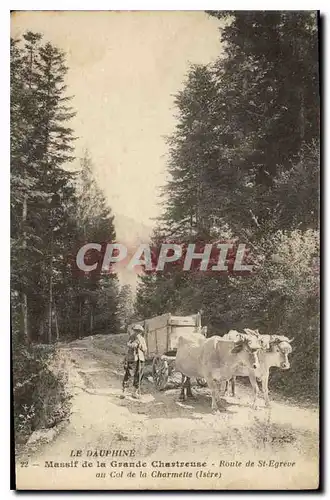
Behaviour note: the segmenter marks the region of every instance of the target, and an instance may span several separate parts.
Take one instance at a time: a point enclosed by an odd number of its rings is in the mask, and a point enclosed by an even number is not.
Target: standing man
[[[138,324],[133,326],[131,335],[127,344],[127,352],[125,358],[125,372],[123,380],[123,390],[121,398],[124,398],[127,389],[129,385],[129,381],[132,375],[132,371],[135,365],[133,380],[133,391],[132,396],[138,399],[140,396],[140,387],[143,376],[144,365],[145,361],[145,355],[147,352],[147,348],[144,336],[144,330],[142,326]]]

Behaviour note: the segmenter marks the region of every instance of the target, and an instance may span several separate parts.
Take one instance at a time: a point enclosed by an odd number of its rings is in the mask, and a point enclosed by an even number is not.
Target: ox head
[[[274,361],[275,362],[274,366],[279,366],[282,370],[286,370],[290,368],[290,363],[288,357],[288,355],[292,353],[292,348],[290,344],[295,339],[293,338],[289,339],[288,337],[277,335],[271,335],[269,341],[269,351],[276,355]]]
[[[245,333],[246,334],[239,333],[239,340],[235,344],[235,349],[231,352],[239,352],[244,350],[250,354],[252,358],[252,367],[255,369],[259,368],[259,363],[258,352],[261,348],[260,340],[257,335],[252,335]]]
[[[205,337],[207,337],[207,332],[208,328],[207,326],[203,326],[201,329],[201,334]]]

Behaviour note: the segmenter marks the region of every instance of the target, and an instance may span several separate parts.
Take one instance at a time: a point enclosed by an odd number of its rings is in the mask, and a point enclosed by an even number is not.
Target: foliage
[[[300,381],[305,392],[315,398],[318,388],[318,276],[313,273],[312,261],[319,253],[318,215],[319,211],[319,122],[318,41],[316,15],[310,12],[216,11],[209,13],[222,21],[220,29],[224,52],[214,64],[191,66],[184,88],[176,94],[177,120],[175,131],[169,139],[168,167],[171,177],[164,189],[163,203],[164,209],[153,238],[155,246],[162,239],[171,238],[178,243],[206,241],[210,244],[222,239],[234,239],[249,246],[255,270],[250,276],[214,276],[200,272],[183,273],[173,265],[166,274],[148,273],[140,279],[136,301],[136,311],[143,318],[170,311],[190,314],[201,309],[209,334],[222,334],[230,328],[258,327],[262,333],[287,333],[295,338],[296,347],[289,375],[275,375],[275,383],[290,392]]]
[[[22,335],[33,341],[51,342],[55,340],[91,334],[96,327],[108,332],[118,328],[116,317],[118,285],[116,276],[97,273],[81,276],[74,273],[74,263],[77,250],[87,241],[107,242],[115,240],[114,218],[93,176],[92,161],[87,151],[81,161],[81,169],[77,173],[67,167],[74,158],[73,153],[74,135],[68,124],[74,113],[70,106],[70,99],[66,94],[65,78],[67,70],[64,53],[49,43],[42,44],[42,35],[29,32],[24,35],[22,41],[12,40],[12,72],[11,98],[12,147],[11,166],[12,173],[11,196],[12,232],[12,289],[16,291],[15,299],[22,305],[23,324],[20,329]]]
[[[74,134],[69,125],[74,113],[70,105],[70,98],[66,93],[66,73],[65,54],[51,43],[43,43],[41,34],[28,32],[19,40],[11,40],[11,283],[15,429],[24,436],[43,426],[51,427],[69,414],[69,398],[66,392],[66,381],[62,374],[54,369],[54,348],[38,345],[89,335],[96,330],[108,333],[117,332],[119,327],[117,316],[119,287],[116,275],[101,272],[87,275],[78,275],[74,266],[77,250],[86,241],[106,242],[115,240],[114,218],[93,176],[92,162],[87,152],[81,162],[81,170],[75,173],[70,165],[74,157]]]
[[[119,321],[117,317],[119,287],[118,278],[113,272],[107,273],[101,270],[101,258],[97,270],[87,273],[81,272],[77,267],[75,261],[78,250],[86,243],[97,242],[104,246],[108,242],[114,242],[116,237],[114,223],[114,218],[102,192],[93,176],[93,163],[87,150],[80,160],[80,170],[77,176],[75,185],[76,201],[72,208],[72,218],[74,222],[73,234],[71,234],[70,263],[68,270],[70,274],[67,279],[67,283],[65,288],[62,277],[61,284],[62,296],[59,300],[62,317],[68,319],[62,323],[70,325],[71,333],[67,330],[67,335],[80,337],[91,334],[95,331],[106,333],[117,333],[119,328]],[[68,303],[66,294],[69,294],[70,302]]]
[[[54,347],[50,346],[29,345],[23,344],[17,330],[13,329],[13,354],[12,358],[14,403],[13,416],[15,429],[17,433],[17,443],[24,442],[32,432],[41,428],[51,428],[70,416],[70,402],[71,396],[67,389],[67,382],[65,374],[57,368],[58,363]]]

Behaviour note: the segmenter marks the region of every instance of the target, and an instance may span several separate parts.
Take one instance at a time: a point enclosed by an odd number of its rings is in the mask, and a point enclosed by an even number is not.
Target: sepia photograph
[[[10,177],[12,410],[14,477],[12,489],[23,490],[243,491],[316,490],[320,487],[320,134],[320,17],[318,11],[300,10],[64,11],[11,11],[10,42]]]

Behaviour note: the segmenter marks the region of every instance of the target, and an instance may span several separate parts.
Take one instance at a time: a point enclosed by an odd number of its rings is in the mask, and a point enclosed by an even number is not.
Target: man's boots
[[[126,395],[126,388],[124,387],[123,386],[122,393],[120,396],[120,399],[124,399]]]
[[[133,390],[132,397],[136,399],[140,399],[140,392],[138,388],[134,388]]]

